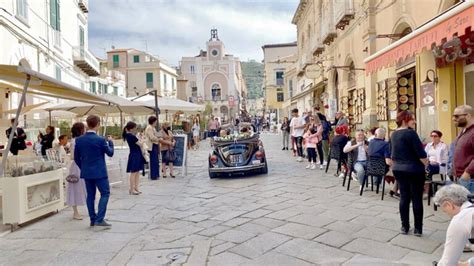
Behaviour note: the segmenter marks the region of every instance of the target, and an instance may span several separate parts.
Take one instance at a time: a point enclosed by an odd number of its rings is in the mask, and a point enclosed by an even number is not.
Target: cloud
[[[89,48],[100,57],[105,57],[105,51],[110,49],[113,44],[117,48],[134,48],[145,50],[164,59],[173,65],[177,65],[181,57],[198,55],[200,47],[203,50],[210,35],[210,28],[218,28],[219,36],[226,46],[226,52],[238,56],[241,60],[254,59],[260,61],[263,57],[261,46],[270,43],[290,42],[296,40],[296,27],[290,23],[299,1],[295,0],[223,0],[217,1],[201,0],[95,0],[89,2]]]

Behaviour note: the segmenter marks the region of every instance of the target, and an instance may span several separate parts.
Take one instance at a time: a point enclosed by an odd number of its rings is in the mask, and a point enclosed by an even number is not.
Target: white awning
[[[90,103],[107,105],[108,104],[118,104],[112,101],[114,100],[109,100],[103,97],[65,83],[26,67],[10,65],[0,65],[0,88],[6,89],[20,93],[22,93],[24,85],[26,82],[28,74],[31,78],[30,84],[28,88],[28,94],[35,94],[54,98],[58,98]]]

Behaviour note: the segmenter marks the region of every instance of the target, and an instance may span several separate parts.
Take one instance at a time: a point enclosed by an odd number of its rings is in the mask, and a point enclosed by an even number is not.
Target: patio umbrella
[[[204,105],[200,105],[185,101],[176,98],[162,97],[158,97],[158,105],[161,111],[180,111],[185,113],[189,113],[201,111],[204,111],[205,107]],[[136,100],[135,102],[140,102],[146,106],[153,108],[155,107],[154,99],[149,99],[153,97],[146,96]]]
[[[104,95],[107,99],[111,99],[117,105],[107,105],[95,104],[80,102],[71,101],[43,109],[49,111],[54,111],[59,110],[71,112],[75,113],[81,116],[84,116],[90,114],[95,114],[99,115],[104,116],[108,114],[118,114],[122,113],[129,114],[149,114],[153,112],[154,108],[139,102],[134,102],[118,96],[112,95]]]

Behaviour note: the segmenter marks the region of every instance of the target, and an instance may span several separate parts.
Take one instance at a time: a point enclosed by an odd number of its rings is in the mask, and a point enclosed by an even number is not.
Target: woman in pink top
[[[307,169],[316,169],[316,161],[317,155],[316,151],[318,143],[321,141],[322,137],[322,126],[317,116],[311,116],[307,131],[304,135],[304,139],[306,140],[306,147],[308,158],[309,163],[306,168]],[[321,168],[322,166],[322,161],[321,163]],[[322,159],[321,155],[320,158]]]

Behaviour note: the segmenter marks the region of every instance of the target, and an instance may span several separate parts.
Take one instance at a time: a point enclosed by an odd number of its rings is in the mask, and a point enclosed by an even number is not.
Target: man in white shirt
[[[469,192],[464,186],[453,184],[441,188],[436,194],[434,198],[434,203],[442,209],[446,214],[452,218],[447,230],[445,243],[442,257],[437,265],[442,266],[446,266],[457,265],[463,253],[464,248],[472,236],[474,211],[474,206],[468,199]]]
[[[344,153],[349,153],[349,155],[352,158],[354,171],[356,172],[360,185],[360,189],[363,189],[362,186],[365,180],[366,176],[365,174],[367,166],[368,154],[368,143],[365,139],[365,135],[363,130],[358,130],[355,136],[355,140],[348,141],[343,150]]]
[[[292,135],[295,139],[297,148],[297,156],[298,154],[297,161],[302,163],[303,159],[303,148],[302,144],[304,132],[304,129],[306,124],[304,118],[299,116],[298,113],[298,109],[296,108],[292,110],[292,116],[293,118],[290,123],[290,127],[293,131]]]

